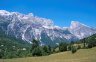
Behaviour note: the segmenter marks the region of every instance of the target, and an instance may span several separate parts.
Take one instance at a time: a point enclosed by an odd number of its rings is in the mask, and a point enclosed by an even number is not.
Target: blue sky
[[[0,0],[0,8],[1,10],[14,11],[26,14],[31,12],[32,13],[37,16],[46,18],[51,19],[52,19],[55,24],[62,27],[65,26],[69,26],[71,21],[78,21],[85,24],[90,26],[92,27],[96,27],[96,0]]]

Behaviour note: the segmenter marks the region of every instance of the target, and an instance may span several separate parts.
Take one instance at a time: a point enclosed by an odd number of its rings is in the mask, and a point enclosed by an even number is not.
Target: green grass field
[[[96,47],[95,47],[91,49],[82,49],[78,50],[75,54],[72,54],[70,51],[66,52],[58,53],[47,56],[37,57],[33,57],[21,58],[7,59],[2,60],[4,59],[0,59],[0,62],[96,62]]]

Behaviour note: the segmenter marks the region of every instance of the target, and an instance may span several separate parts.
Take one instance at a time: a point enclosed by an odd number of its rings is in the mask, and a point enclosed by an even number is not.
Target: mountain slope
[[[71,25],[71,27],[63,28],[60,27],[55,25],[54,24],[52,21],[53,20],[48,19],[35,16],[31,13],[27,14],[27,15],[16,12],[9,12],[4,10],[0,10],[0,31],[1,29],[4,33],[5,32],[6,35],[8,35],[21,39],[30,43],[31,43],[32,39],[36,39],[40,41],[42,45],[51,45],[62,42],[66,41],[67,42],[73,41],[84,38],[85,37],[89,36],[95,33],[96,33],[96,30],[93,29],[85,26],[86,25],[82,25],[80,22],[80,25],[78,21],[78,23],[76,22],[77,23],[73,22]],[[86,34],[89,33],[90,30],[90,34]]]
[[[70,28],[69,29],[70,32],[80,39],[82,39],[86,37],[90,36],[96,33],[96,29],[90,27],[76,21],[72,21],[71,24]]]
[[[20,39],[16,39],[16,38],[12,36],[8,36],[3,32],[0,31],[0,46],[4,46],[4,48],[11,49],[13,46],[17,48],[25,48],[30,47],[30,44],[25,41],[24,41]]]

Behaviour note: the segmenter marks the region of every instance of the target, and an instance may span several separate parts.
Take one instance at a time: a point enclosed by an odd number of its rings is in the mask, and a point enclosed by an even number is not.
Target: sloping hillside
[[[28,42],[24,41],[20,39],[16,39],[15,37],[11,36],[5,35],[3,31],[0,31],[0,46],[3,45],[7,48],[8,47],[16,46],[17,47],[28,47],[29,46]]]
[[[29,43],[24,41],[20,39],[16,39],[15,37],[5,35],[4,33],[0,31],[0,59],[3,58],[9,58],[18,57],[22,57],[26,54],[23,54],[26,52],[27,53],[30,46],[30,44]],[[24,49],[28,49],[25,51],[21,51]],[[22,54],[21,55],[21,53],[22,53]]]
[[[1,59],[0,58],[0,62],[96,62],[96,47],[95,47],[91,49],[82,49],[78,50],[75,54],[72,54],[72,53],[68,51],[69,52],[64,52],[50,55],[49,56],[37,57],[33,57],[23,58],[9,59],[3,59],[5,60]]]

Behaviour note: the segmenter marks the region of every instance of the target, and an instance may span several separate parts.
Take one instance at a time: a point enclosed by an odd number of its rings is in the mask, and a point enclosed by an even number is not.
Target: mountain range
[[[21,39],[28,42],[29,43],[31,43],[32,39],[36,39],[39,40],[41,45],[51,45],[55,44],[54,45],[59,43],[62,42],[66,41],[67,42],[74,41],[78,41],[76,40],[82,39],[86,37],[90,36],[96,33],[96,28],[93,28],[83,24],[77,21],[72,21],[70,27],[63,27],[63,28],[56,25],[55,26],[53,21],[49,19],[43,18],[36,16],[35,16],[31,13],[27,14],[23,14],[16,12],[11,12],[4,10],[0,10],[0,31],[4,32],[7,35],[12,36],[16,38]]]

